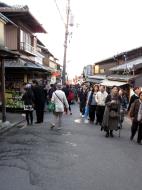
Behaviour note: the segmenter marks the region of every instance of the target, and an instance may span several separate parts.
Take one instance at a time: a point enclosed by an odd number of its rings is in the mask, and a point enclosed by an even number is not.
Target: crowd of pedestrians
[[[95,125],[100,125],[100,127],[101,131],[105,131],[106,135],[105,133],[106,138],[110,137],[114,137],[113,131],[122,129],[122,125],[125,116],[128,116],[131,120],[132,121],[131,132],[130,140],[132,141],[136,133],[137,132],[138,132],[137,141],[138,144],[142,144],[142,93],[140,87],[136,87],[132,89],[134,93],[130,98],[130,102],[124,90],[115,86],[112,87],[110,93],[106,92],[106,87],[103,85],[97,85],[95,84],[94,86],[88,87],[84,84],[80,89],[78,95],[80,108],[80,112],[83,119],[84,117],[84,123],[89,123],[89,122]]]
[[[94,125],[100,125],[101,131],[105,131],[105,137],[114,137],[113,130],[119,130],[122,128],[122,124],[124,120],[124,115],[128,114],[132,121],[130,141],[131,139],[132,141],[137,131],[138,131],[137,143],[140,144],[142,143],[142,93],[140,88],[136,87],[133,89],[134,93],[131,97],[129,102],[127,96],[124,90],[115,86],[112,87],[110,92],[107,91],[105,86],[96,84],[91,86],[88,86],[84,84],[81,87],[80,85],[76,86],[65,85],[63,86],[59,83],[55,85],[43,85],[39,84],[36,80],[32,80],[32,84],[28,84],[24,85],[24,92],[22,98],[24,105],[24,111],[26,115],[27,125],[33,125],[33,110],[37,111],[36,112],[36,124],[44,122],[44,116],[45,106],[47,106],[51,103],[53,106],[54,121],[51,126],[51,129],[55,128],[60,129],[62,126],[62,117],[64,112],[71,115],[73,114],[72,112],[71,105],[75,102],[79,103],[80,114],[84,121],[84,123],[90,123]]]
[[[70,115],[72,115],[71,105],[73,102],[73,100],[77,100],[77,90],[74,88],[68,85],[62,86],[60,83],[48,86],[44,84],[40,84],[37,80],[33,80],[32,83],[28,84],[24,84],[23,89],[22,101],[24,102],[24,112],[26,116],[27,125],[32,125],[33,123],[33,110],[37,111],[36,112],[36,119],[35,124],[43,123],[44,119],[44,113],[46,106],[48,110],[48,106],[50,103],[54,103],[55,108],[53,114],[54,112],[54,122],[52,123],[51,130],[55,127],[59,129],[60,127],[61,129],[62,117],[63,113],[66,112],[66,115],[69,112]]]

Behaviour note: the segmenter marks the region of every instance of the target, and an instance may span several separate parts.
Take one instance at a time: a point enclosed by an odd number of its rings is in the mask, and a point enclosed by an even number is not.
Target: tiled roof
[[[43,27],[37,20],[30,12],[28,7],[26,6],[22,7],[0,7],[0,12],[10,19],[13,20],[11,19],[17,18],[21,21],[26,23],[33,33],[47,33],[45,29]]]

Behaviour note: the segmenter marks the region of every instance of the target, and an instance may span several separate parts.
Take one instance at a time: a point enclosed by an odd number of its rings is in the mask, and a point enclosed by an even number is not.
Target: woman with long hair
[[[88,96],[87,103],[89,110],[89,115],[90,123],[93,123],[95,119],[96,111],[96,107],[97,105],[95,97],[97,92],[98,92],[99,88],[99,86],[98,85],[94,85],[92,89],[89,93]]]

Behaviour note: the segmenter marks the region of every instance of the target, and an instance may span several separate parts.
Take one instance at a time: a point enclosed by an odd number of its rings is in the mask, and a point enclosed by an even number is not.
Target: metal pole
[[[0,60],[1,64],[1,84],[2,94],[1,92],[2,100],[2,122],[5,122],[6,120],[6,107],[5,92],[5,70],[4,63],[4,59],[1,58]]]
[[[63,66],[62,79],[62,83],[65,84],[66,82],[66,63],[67,51],[68,35],[69,31],[68,33],[69,26],[69,22],[70,8],[70,0],[66,0],[68,1],[67,12],[67,16],[66,20],[67,18],[65,25],[65,36],[64,47],[64,51]]]

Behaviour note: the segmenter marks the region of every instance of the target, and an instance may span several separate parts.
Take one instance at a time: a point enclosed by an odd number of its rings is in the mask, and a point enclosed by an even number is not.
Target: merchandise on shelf
[[[23,102],[22,100],[21,102],[21,95],[22,95],[20,91],[16,91],[12,90],[13,91],[7,90],[6,91],[5,95],[6,101],[6,107],[9,108],[20,108],[20,109],[24,107]]]

